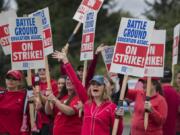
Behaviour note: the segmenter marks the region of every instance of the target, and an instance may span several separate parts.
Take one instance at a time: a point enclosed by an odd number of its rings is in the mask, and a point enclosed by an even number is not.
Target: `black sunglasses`
[[[14,80],[15,81],[19,79],[14,78],[16,77],[10,76],[6,76],[6,79],[10,80]]]
[[[44,68],[40,68],[39,70],[38,68],[38,71],[42,71],[40,70],[45,71],[45,69]]]

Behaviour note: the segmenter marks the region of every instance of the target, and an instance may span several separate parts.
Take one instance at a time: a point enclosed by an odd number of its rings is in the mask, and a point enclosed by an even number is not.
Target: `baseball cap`
[[[95,75],[90,82],[90,84],[93,80],[94,81],[102,85],[105,84],[104,80],[104,76],[100,75]]]
[[[11,76],[18,80],[21,80],[23,76],[21,72],[17,70],[9,70],[6,75],[6,77]]]

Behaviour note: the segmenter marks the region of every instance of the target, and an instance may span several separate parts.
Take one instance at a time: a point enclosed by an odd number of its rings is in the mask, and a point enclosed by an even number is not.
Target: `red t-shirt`
[[[175,89],[169,84],[163,84],[162,86],[165,98],[167,103],[168,109],[168,113],[166,121],[163,127],[163,135],[175,135],[176,133],[176,122],[179,103],[178,95]]]
[[[23,114],[24,101],[26,94],[26,92],[21,90],[19,91],[14,91],[16,92],[10,91],[3,91],[5,92],[0,91],[1,92],[0,95],[0,134],[3,133],[9,133],[11,135],[21,135],[20,130],[22,122]]]
[[[177,117],[176,128],[176,132],[180,132],[180,112],[178,112]],[[180,92],[178,92],[179,99],[178,97],[179,101],[179,108],[180,106]]]
[[[76,106],[79,100],[80,101],[78,97],[79,96],[75,96],[71,101],[69,105],[69,106],[73,108],[75,112],[75,114],[76,115],[68,116],[60,111],[58,108],[55,108],[56,111],[54,112],[58,112],[55,118],[54,123],[53,131],[53,135],[79,135],[81,134],[82,118],[79,118],[78,114],[78,110],[75,108],[75,104]],[[63,102],[68,99],[68,96],[64,96],[61,100]]]
[[[41,129],[44,123],[45,124],[50,124],[50,120],[49,116],[45,114],[44,109],[43,107],[42,109],[38,111],[37,122],[38,128],[40,128]],[[58,94],[58,88],[57,84],[55,80],[51,80],[51,85],[53,93],[55,96]],[[47,89],[47,82],[45,82],[45,83],[40,81],[39,86],[40,86],[40,90],[43,95],[45,95],[45,93]]]

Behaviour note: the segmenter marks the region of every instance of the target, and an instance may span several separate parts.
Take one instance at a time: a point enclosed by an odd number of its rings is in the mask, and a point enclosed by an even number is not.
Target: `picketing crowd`
[[[51,79],[51,89],[47,89],[47,77],[45,73],[45,69],[38,69],[38,74],[36,75],[32,74],[32,78],[33,90],[39,85],[39,91],[34,91],[32,98],[33,104],[35,108],[35,122],[34,127],[31,127],[30,108],[24,106],[27,95],[27,89],[22,83],[25,78],[25,74],[18,70],[10,70],[7,72],[5,80],[6,86],[5,88],[1,87],[0,94],[0,135],[30,135],[28,134],[37,135],[111,135],[115,118],[119,120],[117,135],[121,135],[123,130],[123,124],[124,108],[118,105],[121,88],[124,75],[118,73],[116,78],[112,80],[106,72],[104,75],[95,74],[96,66],[97,65],[100,53],[106,46],[100,45],[96,50],[93,60],[88,63],[86,79],[85,84],[82,83],[83,73],[83,66],[79,65],[76,70],[72,67],[71,63],[68,59],[66,51],[63,48],[62,51],[55,51],[52,56],[55,59],[60,63],[59,80],[55,80]],[[172,79],[172,74],[171,69],[164,67],[164,78],[151,77],[152,82],[150,88],[150,98],[148,103],[146,100],[147,77],[139,78],[138,82],[133,90],[126,87],[125,97],[131,102],[135,102],[131,125],[130,134],[133,135],[180,135],[180,70],[175,77],[176,87],[173,87],[170,83]],[[144,113],[149,112],[148,128],[145,131],[144,124]],[[24,111],[27,117],[23,117],[23,113]],[[40,79],[36,79],[37,76]]]
[[[134,103],[133,112],[131,116],[130,131],[129,135],[180,135],[180,71],[175,74],[175,86],[171,85],[174,73],[171,69],[164,66],[166,35],[166,30],[159,30],[155,29],[155,21],[140,19],[122,17],[115,46],[106,46],[103,44],[99,45],[94,52],[95,29],[96,25],[97,14],[104,0],[83,0],[73,18],[78,22],[67,43],[60,51],[53,51],[53,44],[49,13],[48,7],[36,11],[30,14],[26,17],[18,17],[14,11],[5,12],[0,14],[0,39],[0,43],[5,55],[11,55],[11,63],[12,69],[8,71],[5,76],[5,87],[0,87],[0,135],[122,135],[125,127],[125,112],[124,102],[130,103]],[[80,61],[84,61],[84,65],[77,65],[74,69],[68,57],[69,54],[68,49],[70,44],[81,25],[83,24]],[[176,24],[174,31],[173,57],[172,60],[173,66],[179,62],[178,56],[178,52],[180,24]],[[55,70],[53,66],[49,70],[48,57],[50,54],[59,64],[58,81],[50,77],[51,70]],[[96,67],[100,60],[100,54],[102,54],[105,65],[107,71],[102,74],[97,74]],[[138,81],[134,87],[130,88],[128,85],[129,76],[135,76]]]

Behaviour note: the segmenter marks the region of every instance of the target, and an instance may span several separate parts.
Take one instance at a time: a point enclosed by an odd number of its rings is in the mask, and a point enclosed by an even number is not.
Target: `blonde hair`
[[[104,84],[104,88],[103,93],[101,97],[101,100],[104,101],[111,101],[110,94],[109,96],[108,91],[106,87],[105,86]],[[91,93],[91,88],[89,85],[88,92],[88,97],[90,102],[92,102],[93,101],[93,97]]]

